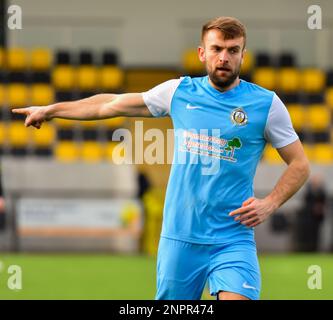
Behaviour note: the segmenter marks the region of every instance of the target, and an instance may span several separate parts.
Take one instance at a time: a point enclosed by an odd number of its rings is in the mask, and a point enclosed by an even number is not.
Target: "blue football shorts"
[[[197,244],[161,237],[159,244],[157,262],[157,291],[155,299],[160,300],[198,300],[201,298],[207,279],[211,295],[216,296],[221,291],[233,292],[244,296],[252,300],[258,300],[260,295],[261,279],[256,247],[255,241],[244,240],[226,244]]]

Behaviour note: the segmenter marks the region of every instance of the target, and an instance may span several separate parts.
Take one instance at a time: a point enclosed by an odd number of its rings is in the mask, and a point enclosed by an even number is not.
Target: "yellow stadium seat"
[[[312,152],[313,146],[306,143],[303,143],[303,147],[305,154],[310,162],[311,160],[312,162],[313,154],[313,150]]]
[[[105,66],[101,68],[99,73],[100,83],[101,88],[105,90],[111,90],[109,91],[122,89],[122,88],[124,84],[124,73],[119,67],[115,66]]]
[[[253,82],[265,88],[270,90],[274,90],[276,87],[276,72],[274,68],[268,67],[259,67],[254,70],[253,75]]]
[[[24,122],[18,121],[14,121],[9,124],[8,131],[8,140],[10,145],[14,147],[23,147],[27,146],[30,142],[31,140],[31,136],[30,134],[32,129],[30,128],[26,128],[23,123]]]
[[[6,87],[4,85],[0,84],[0,107],[2,107],[6,105],[7,104],[7,100]]]
[[[108,128],[117,128],[124,127],[126,121],[126,117],[118,117],[114,118],[111,118],[103,120],[100,121],[100,124]]]
[[[292,93],[296,92],[300,89],[301,81],[301,73],[295,68],[281,68],[277,73],[277,88],[282,91],[286,93]]]
[[[27,51],[22,48],[8,48],[6,57],[7,63],[7,68],[12,71],[21,71],[29,68],[29,56]]]
[[[56,136],[54,125],[51,124],[47,122],[48,123],[43,123],[41,129],[39,130],[33,130],[32,133],[32,142],[33,140],[35,146],[40,147],[49,147],[54,143]]]
[[[26,85],[18,83],[8,84],[7,91],[8,99],[8,103],[11,108],[14,107],[24,107],[30,105],[29,89]]]
[[[84,65],[77,68],[77,74],[78,88],[81,90],[93,90],[97,88],[98,86],[98,74],[97,69],[93,66]]]
[[[99,162],[103,160],[104,154],[104,150],[102,145],[98,142],[94,142],[88,141],[90,142],[84,142],[81,147],[81,157],[83,161],[88,162]]]
[[[96,129],[101,125],[101,121],[99,120],[89,120],[85,121],[78,121],[77,123],[77,127],[79,128],[92,129]]]
[[[58,90],[71,90],[75,88],[76,84],[76,76],[75,71],[73,67],[69,65],[57,65],[54,69],[52,75],[52,79],[54,87]]]
[[[289,113],[292,121],[293,126],[296,131],[300,131],[304,129],[306,126],[306,114],[305,110],[303,106],[298,104],[288,104],[287,107]]]
[[[318,132],[327,130],[330,125],[331,117],[330,111],[329,108],[324,105],[318,104],[314,104],[309,106],[306,108],[306,116],[308,128],[314,132]]]
[[[332,109],[333,109],[333,87],[328,87],[325,92],[325,100],[327,105]]]
[[[203,63],[199,60],[197,48],[192,48],[194,49],[189,49],[184,52],[183,57],[183,67],[185,71],[191,74],[201,73],[205,71],[205,67]]]
[[[263,159],[268,163],[273,165],[277,165],[283,163],[283,161],[282,159],[275,148],[269,144],[267,144],[265,149],[264,152]]]
[[[53,61],[52,60],[52,55],[49,49],[45,48],[36,48],[31,51],[31,66],[32,70],[39,71],[48,71],[51,67]]]
[[[60,129],[72,129],[76,127],[78,123],[79,122],[75,120],[63,119],[60,118],[56,118],[51,121],[54,123],[55,123],[56,127]]]
[[[31,86],[31,105],[40,106],[48,105],[54,103],[54,92],[53,87],[50,86],[46,84],[35,84]]]
[[[325,144],[321,143],[319,144],[315,144],[312,149],[313,157],[312,155],[313,162],[317,163],[318,164],[332,164],[333,160],[333,148],[331,144]]]
[[[57,160],[61,162],[74,162],[79,160],[80,154],[80,149],[77,143],[69,141],[60,141],[62,142],[58,142],[54,149],[54,153]]]
[[[1,46],[0,48],[0,69],[4,69],[6,65],[6,60],[4,59],[6,59],[5,55],[5,51]]]
[[[7,136],[8,129],[7,128],[7,123],[1,122],[0,123],[0,145],[3,146],[8,141]]]
[[[313,68],[308,68],[303,70],[301,78],[302,79],[301,84],[302,89],[307,93],[317,93],[321,92],[324,88],[326,79],[325,74],[322,70]]]
[[[247,74],[251,72],[253,68],[254,64],[254,58],[252,53],[248,51],[246,51],[244,55],[243,62],[241,68],[241,74]]]

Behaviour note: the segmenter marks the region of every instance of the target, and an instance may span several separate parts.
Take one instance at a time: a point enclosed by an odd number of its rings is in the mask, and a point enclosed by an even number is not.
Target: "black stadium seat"
[[[295,67],[295,57],[292,53],[286,52],[279,54],[277,61],[278,67]]]
[[[118,65],[119,63],[118,55],[115,51],[107,50],[103,52],[102,61],[103,65]]]
[[[261,52],[260,52],[256,54],[256,67],[267,67],[272,66],[274,65],[273,60],[270,54]]]
[[[82,50],[79,54],[79,65],[92,65],[94,63],[93,58],[93,53],[91,51],[87,50]]]
[[[64,65],[63,64],[67,65],[72,63],[72,58],[70,52],[66,50],[59,50],[56,54],[55,59],[55,63]]]

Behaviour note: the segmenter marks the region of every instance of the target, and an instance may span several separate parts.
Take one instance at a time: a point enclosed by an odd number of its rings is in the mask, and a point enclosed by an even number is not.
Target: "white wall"
[[[333,42],[333,0],[297,0],[293,1],[287,0],[179,0],[116,0],[69,0],[9,0],[10,4],[21,5],[23,13],[23,30],[8,31],[9,44],[13,46],[28,46],[44,45],[54,48],[64,47],[79,48],[94,48],[99,49],[111,47],[118,48],[121,54],[123,65],[178,65],[181,60],[181,54],[185,48],[197,45],[199,40],[201,25],[212,17],[223,15],[235,16],[245,23],[248,29],[248,48],[254,50],[263,50],[273,52],[292,49],[297,54],[300,65],[311,65],[316,64],[323,67],[332,66]],[[308,30],[307,25],[308,15],[307,11],[308,5],[317,4],[321,6],[323,17],[323,30]]]

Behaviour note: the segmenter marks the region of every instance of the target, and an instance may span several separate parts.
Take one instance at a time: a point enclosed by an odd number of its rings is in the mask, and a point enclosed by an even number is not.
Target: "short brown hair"
[[[213,19],[209,21],[202,27],[201,40],[203,42],[205,34],[210,30],[215,29],[219,30],[223,33],[224,37],[226,40],[241,37],[245,38],[244,39],[244,45],[243,49],[245,48],[246,40],[246,31],[245,27],[238,19],[231,17],[225,17],[221,16],[223,17],[218,17]]]

